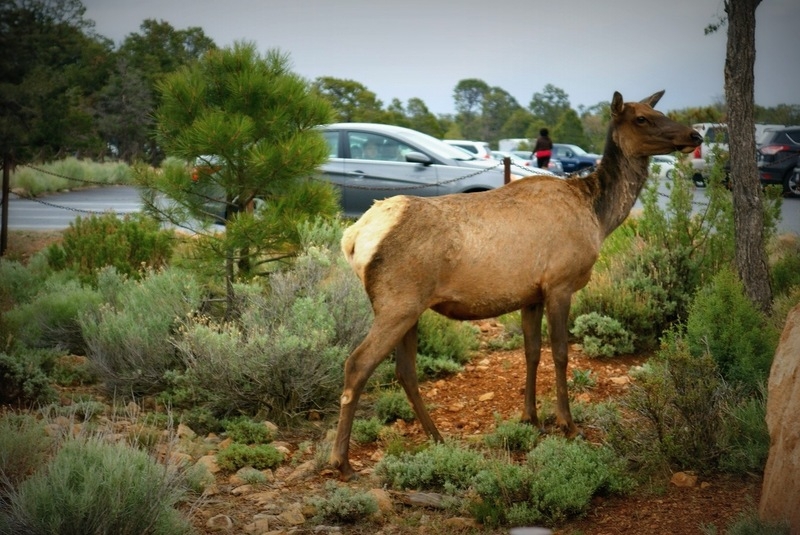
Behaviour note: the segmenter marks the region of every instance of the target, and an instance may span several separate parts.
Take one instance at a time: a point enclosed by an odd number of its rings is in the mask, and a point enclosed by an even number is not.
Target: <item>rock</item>
[[[204,466],[209,472],[213,474],[217,473],[221,470],[218,464],[214,455],[205,455],[207,456],[200,457],[195,465],[200,465]]]
[[[389,493],[385,490],[377,488],[369,490],[369,493],[376,501],[378,508],[378,513],[387,515],[392,513],[394,509],[393,502]]]
[[[690,472],[676,472],[670,480],[670,483],[678,487],[685,488],[689,488],[693,487],[697,484],[698,476]]]
[[[800,305],[796,305],[789,313],[786,321],[771,369],[769,378],[766,414],[766,421],[770,436],[770,447],[764,477],[759,507],[759,515],[762,521],[776,522],[789,521],[791,533],[800,533],[800,510],[797,506],[800,501],[800,480],[797,476],[800,471],[800,401],[800,314]]]
[[[185,438],[191,440],[196,437],[196,433],[190,428],[184,424],[179,424],[177,430],[177,438]]]
[[[285,511],[278,515],[278,520],[282,523],[296,526],[304,524],[306,520],[302,512],[298,509],[290,509]]]
[[[479,401],[483,402],[486,401],[492,400],[494,397],[494,392],[483,393],[479,398]]]
[[[295,468],[285,479],[287,483],[296,481],[301,480],[307,479],[312,476],[316,474],[316,467],[314,461],[306,461]]]
[[[269,531],[269,524],[268,515],[258,514],[253,517],[253,522],[252,522],[244,527],[244,531],[247,533],[260,535],[265,532]]]
[[[238,496],[249,494],[253,492],[253,486],[249,484],[245,484],[237,487],[231,490],[231,494]]]
[[[210,518],[206,523],[206,527],[213,531],[230,531],[233,527],[233,522],[229,516],[220,514]]]
[[[448,527],[447,533],[466,531],[472,532],[477,530],[481,527],[476,520],[472,518],[462,517],[453,517],[445,520],[444,525]]]

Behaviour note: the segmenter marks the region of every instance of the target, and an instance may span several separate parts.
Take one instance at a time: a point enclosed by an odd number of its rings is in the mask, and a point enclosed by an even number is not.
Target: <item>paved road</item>
[[[12,194],[9,200],[9,228],[13,230],[22,229],[49,230],[66,228],[77,216],[88,217],[95,213],[99,214],[110,209],[118,214],[137,212],[142,207],[137,188],[124,186],[89,189],[52,195],[41,198],[40,202],[18,198]],[[800,235],[800,199],[785,199],[783,203],[782,216],[778,229],[780,233],[792,232]],[[699,187],[694,193],[696,206],[701,206],[706,200],[705,190]],[[641,204],[638,200],[633,208],[641,208]],[[662,192],[666,194],[667,190],[662,185]],[[664,203],[668,197],[663,196]]]
[[[8,223],[11,230],[45,230],[64,229],[79,216],[86,218],[94,214],[101,214],[106,211],[112,211],[118,214],[134,213],[139,211],[142,205],[137,188],[124,186],[95,188],[55,194],[41,197],[36,200],[21,199],[12,193],[9,199]]]

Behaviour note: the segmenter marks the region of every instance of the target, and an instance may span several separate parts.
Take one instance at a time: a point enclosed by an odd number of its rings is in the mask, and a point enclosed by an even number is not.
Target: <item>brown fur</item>
[[[521,309],[527,368],[525,403],[522,419],[538,426],[535,386],[541,346],[541,321],[546,310],[556,372],[557,395],[556,422],[568,437],[578,432],[569,409],[566,381],[567,349],[567,321],[572,294],[587,284],[604,239],[627,217],[646,180],[650,156],[679,150],[689,152],[702,141],[693,129],[675,123],[653,109],[663,91],[639,103],[623,103],[620,93],[615,93],[612,103],[612,117],[602,164],[588,177],[565,180],[544,176],[531,176],[487,192],[427,198],[400,196],[378,202],[344,233],[342,249],[368,293],[376,317],[371,330],[345,363],[345,383],[331,463],[348,479],[353,473],[348,457],[350,432],[355,409],[364,384],[380,362],[396,349],[396,373],[424,430],[435,440],[442,440],[419,395],[415,367],[418,318],[428,307],[450,318],[466,320],[493,317]]]

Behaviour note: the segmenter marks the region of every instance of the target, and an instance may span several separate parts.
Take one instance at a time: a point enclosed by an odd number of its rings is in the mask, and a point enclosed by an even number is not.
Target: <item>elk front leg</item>
[[[404,390],[411,404],[416,416],[426,433],[437,442],[443,442],[443,439],[429,414],[419,391],[416,367],[416,359],[418,343],[418,323],[415,323],[404,335],[396,349],[396,376]]]
[[[523,334],[526,365],[526,378],[523,415],[521,421],[539,427],[536,404],[536,392],[537,372],[541,354],[541,337],[543,310],[543,303],[539,303],[521,309],[521,322]]]
[[[577,428],[572,418],[569,403],[567,384],[568,345],[567,326],[571,297],[571,293],[567,295],[548,299],[547,308],[548,327],[552,349],[555,370],[557,403],[556,408],[556,424],[569,439],[577,434]]]
[[[344,388],[340,401],[340,412],[334,444],[330,456],[330,463],[333,467],[338,469],[343,479],[348,480],[355,474],[349,462],[349,444],[352,425],[359,398],[368,379],[372,374],[379,363],[385,359],[407,329],[402,323],[398,324],[394,323],[394,318],[390,321],[384,322],[377,318],[368,334],[362,342],[346,360],[344,368]]]

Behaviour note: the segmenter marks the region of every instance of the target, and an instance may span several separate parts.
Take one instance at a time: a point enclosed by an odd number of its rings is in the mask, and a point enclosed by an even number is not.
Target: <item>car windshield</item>
[[[585,150],[580,147],[576,145],[567,145],[568,148],[572,150],[574,154],[581,156],[585,156],[589,154]]]

